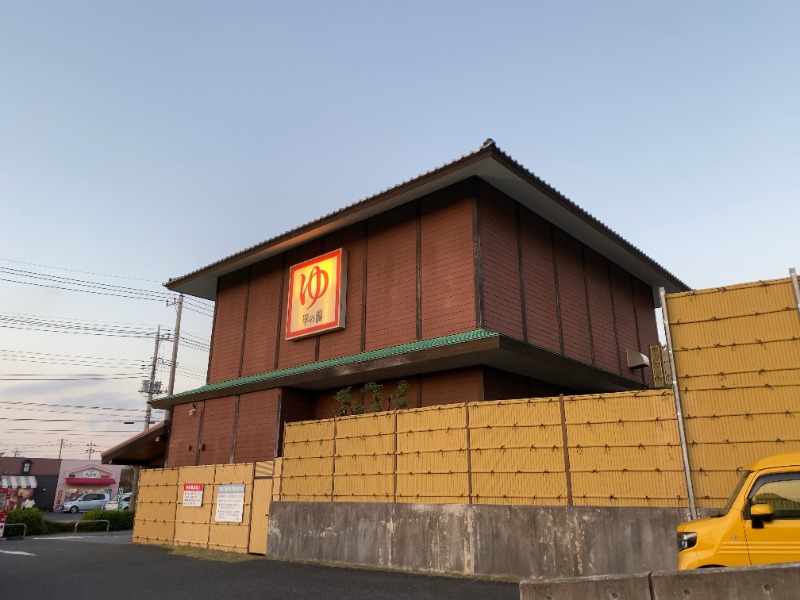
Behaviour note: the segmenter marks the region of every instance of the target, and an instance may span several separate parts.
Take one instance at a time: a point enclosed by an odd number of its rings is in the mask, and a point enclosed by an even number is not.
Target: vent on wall
[[[639,369],[650,366],[650,360],[646,355],[634,350],[626,350],[628,368],[633,369]]]

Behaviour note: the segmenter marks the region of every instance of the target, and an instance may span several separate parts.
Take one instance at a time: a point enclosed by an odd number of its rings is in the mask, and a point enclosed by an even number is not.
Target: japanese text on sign
[[[218,487],[215,520],[218,522],[234,522],[241,523],[243,519],[243,515],[245,484],[223,484]]]
[[[346,280],[346,252],[342,248],[295,265],[290,268],[286,328],[286,339],[294,339],[331,330],[344,328]]]
[[[203,499],[203,483],[183,483],[183,507],[201,507]]]

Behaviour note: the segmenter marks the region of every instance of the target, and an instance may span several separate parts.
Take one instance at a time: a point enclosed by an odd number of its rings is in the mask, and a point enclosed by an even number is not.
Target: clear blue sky
[[[100,276],[51,270],[25,263],[158,281],[178,276],[396,184],[477,148],[489,136],[506,152],[696,289],[784,276],[798,263],[797,230],[800,214],[800,3],[794,2],[484,2],[420,2],[1,2],[0,7],[0,266],[99,281]],[[117,299],[0,281],[0,313],[171,326],[175,312],[158,303]],[[146,359],[152,352],[152,339],[128,339],[35,332],[0,327],[0,350]],[[142,407],[133,381],[0,382],[0,400]],[[23,423],[0,420],[0,451],[49,444],[59,436],[23,433]],[[0,373],[55,372],[56,366],[7,361],[0,356]],[[210,319],[193,313],[185,327],[208,337]],[[64,423],[76,432],[72,456],[81,456],[87,424]],[[157,283],[103,278],[110,283],[159,290]],[[202,367],[206,357],[186,351],[183,360]],[[185,379],[177,389],[188,389],[202,382]],[[21,418],[6,407],[0,417]],[[29,412],[29,416],[51,418],[53,413]],[[94,440],[109,445],[113,435]]]

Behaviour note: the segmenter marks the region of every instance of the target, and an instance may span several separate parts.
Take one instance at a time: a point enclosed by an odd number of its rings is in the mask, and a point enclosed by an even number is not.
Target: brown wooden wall
[[[292,390],[282,390],[278,388],[240,395],[214,399],[195,403],[196,411],[194,415],[189,415],[190,403],[174,406],[166,465],[171,467],[195,465],[251,462],[274,459],[276,446],[276,437],[279,433],[278,420],[285,421],[307,420],[313,418],[313,404],[307,400],[296,402]],[[286,406],[280,407],[282,399],[286,402]]]
[[[204,402],[196,402],[194,415],[189,414],[191,404],[181,404],[173,407],[166,460],[166,466],[173,467],[196,465],[198,436]]]
[[[218,285],[208,376],[209,382],[222,381],[238,377],[240,373],[246,309],[250,285],[248,268],[220,277]]]
[[[208,382],[212,383],[270,371],[475,329],[477,323],[474,290],[473,227],[474,203],[471,198],[472,182],[464,182],[292,250],[284,256],[274,257],[221,278],[219,283]],[[284,336],[289,272],[291,265],[340,247],[347,249],[346,325],[343,330],[288,342]]]
[[[441,194],[422,203],[420,225],[421,338],[428,339],[476,329],[475,278],[473,247],[473,203],[470,199],[473,193],[471,182],[467,181],[447,189]]]
[[[278,406],[281,392],[278,388],[240,395],[239,399],[234,456],[234,463],[240,463],[273,460],[276,446],[276,437],[278,430]]]
[[[200,453],[199,464],[219,464],[231,462],[231,453],[233,446],[233,432],[236,397],[228,397],[205,401],[200,436]]]
[[[471,179],[319,239],[220,279],[209,372],[209,383],[316,362],[484,327],[618,374],[651,384],[650,370],[630,371],[624,354],[628,348],[647,354],[649,345],[658,342],[650,287],[480,179]],[[345,330],[287,342],[284,335],[289,266],[341,246],[348,250]]]
[[[647,355],[651,344],[658,343],[652,292],[649,286],[550,223],[526,209],[487,184],[480,182],[478,215],[481,261],[480,285],[483,295],[484,327],[520,339],[575,359],[652,385],[652,375],[649,369],[635,371],[627,368],[626,350],[636,350]]]

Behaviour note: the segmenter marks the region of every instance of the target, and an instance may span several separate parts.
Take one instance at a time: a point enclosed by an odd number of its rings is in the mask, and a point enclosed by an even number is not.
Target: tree
[[[393,393],[385,397],[383,391],[384,385],[373,382],[366,383],[361,389],[361,393],[371,396],[372,403],[370,407],[373,412],[379,412],[407,408],[407,403],[405,399],[408,389],[408,383],[405,379],[398,383]],[[334,413],[339,416],[363,414],[365,410],[364,403],[352,397],[351,392],[352,387],[349,386],[338,391],[334,397],[340,408]]]
[[[131,492],[135,475],[135,469],[130,466],[124,466],[121,472],[120,476],[119,487],[122,488],[124,492]]]

